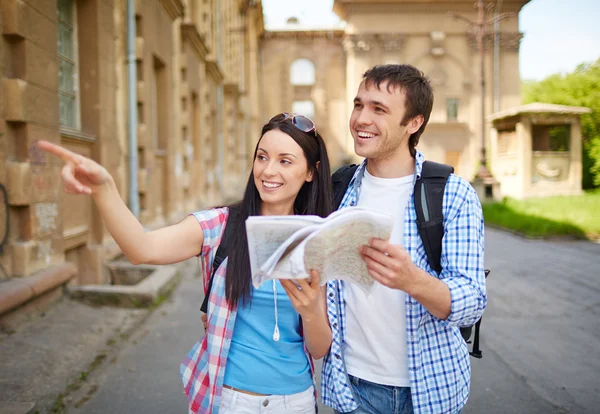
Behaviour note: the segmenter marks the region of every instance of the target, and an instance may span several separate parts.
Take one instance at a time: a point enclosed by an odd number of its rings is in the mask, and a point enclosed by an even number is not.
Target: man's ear
[[[419,128],[423,125],[424,121],[424,119],[423,115],[419,114],[411,119],[408,124],[407,126],[407,130],[411,135],[419,130]]]
[[[312,170],[310,170],[307,177],[306,182],[312,182],[314,177],[314,174]],[[320,167],[320,161],[317,161],[316,165],[316,169],[317,171]]]

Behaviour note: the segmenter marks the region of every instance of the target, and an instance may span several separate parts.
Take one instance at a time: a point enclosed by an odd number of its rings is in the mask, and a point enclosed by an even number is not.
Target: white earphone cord
[[[273,336],[273,340],[275,341],[279,341],[280,337],[280,335],[278,325],[278,315],[277,302],[277,298],[276,281],[274,280],[272,281],[273,285],[274,302],[275,322],[275,326]]]

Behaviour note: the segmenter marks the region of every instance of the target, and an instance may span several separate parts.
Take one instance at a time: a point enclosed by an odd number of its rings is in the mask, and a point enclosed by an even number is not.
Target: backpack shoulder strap
[[[208,302],[213,283],[215,273],[219,267],[228,255],[227,248],[233,236],[232,232],[234,226],[230,225],[235,221],[239,212],[239,206],[231,206],[229,209],[229,215],[225,227],[224,232],[214,258],[211,274],[205,296],[200,309],[202,312],[207,313]]]
[[[334,204],[334,209],[338,209],[342,201],[346,191],[352,178],[358,167],[358,164],[349,164],[341,167],[332,175],[333,198]]]
[[[454,172],[454,168],[450,166],[429,161],[424,161],[421,176],[415,183],[414,194],[414,200],[417,217],[417,225],[430,265],[436,272],[440,273],[442,269],[440,263],[442,248],[442,239],[444,234],[443,221],[443,213],[442,209],[445,187],[448,177]]]
[[[443,198],[448,177],[455,171],[452,166],[425,161],[420,179],[415,184],[414,199],[417,218],[417,226],[431,267],[438,273],[442,271],[441,263],[442,241],[444,233],[443,222]],[[479,339],[480,335],[481,317],[474,326],[473,349],[469,354],[476,358],[482,358]],[[470,339],[473,330],[473,326],[460,327],[460,332],[465,342],[470,343]],[[489,270],[485,270],[485,276],[489,275]]]

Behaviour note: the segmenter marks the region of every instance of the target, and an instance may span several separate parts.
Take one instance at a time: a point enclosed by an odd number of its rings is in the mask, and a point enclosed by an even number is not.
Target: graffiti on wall
[[[44,261],[46,265],[49,265],[51,261],[52,250],[51,241],[49,240],[45,240],[43,241],[39,241],[38,243],[37,256],[37,260],[42,261]]]
[[[34,144],[29,147],[29,158],[30,162],[31,170],[34,174],[38,174],[42,172],[46,163],[45,159],[45,155],[43,151],[36,145]]]
[[[33,189],[42,199],[51,199],[59,197],[60,186],[56,185],[56,178],[53,173],[49,173],[48,167],[62,166],[62,162],[53,161],[48,159],[48,155],[35,144],[30,146],[28,151],[30,168],[32,174],[31,181]]]
[[[57,228],[56,221],[58,214],[58,205],[54,203],[41,203],[35,205],[35,215],[39,224],[39,228],[40,232],[46,233],[51,232]]]

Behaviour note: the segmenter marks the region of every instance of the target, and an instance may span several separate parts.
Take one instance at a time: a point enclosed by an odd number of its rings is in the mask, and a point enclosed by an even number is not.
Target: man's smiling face
[[[357,155],[371,159],[395,158],[401,151],[408,151],[408,140],[413,131],[412,124],[409,120],[406,126],[402,125],[406,110],[406,93],[400,88],[388,88],[388,83],[382,83],[379,88],[374,84],[362,82],[359,87],[358,93],[354,101],[354,107],[350,119],[349,125],[354,141],[354,148]]]

